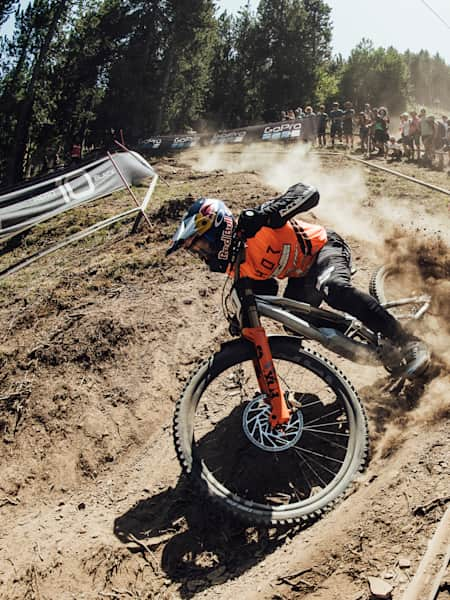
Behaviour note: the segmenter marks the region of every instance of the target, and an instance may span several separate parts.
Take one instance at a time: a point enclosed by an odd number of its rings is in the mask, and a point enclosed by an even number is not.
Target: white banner
[[[26,185],[18,189],[0,196],[0,241],[5,240],[36,224],[84,203],[106,196],[129,185],[133,185],[148,177],[153,177],[155,172],[145,159],[135,152],[113,153],[110,160],[109,156],[87,164],[73,170],[38,183]],[[118,174],[119,169],[122,177]]]

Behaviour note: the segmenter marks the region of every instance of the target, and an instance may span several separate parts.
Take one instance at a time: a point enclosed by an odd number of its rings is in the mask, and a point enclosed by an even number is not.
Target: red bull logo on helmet
[[[223,246],[218,255],[219,260],[227,260],[229,257],[229,252],[232,240],[233,226],[233,220],[231,216],[225,214],[224,218],[225,224],[225,228],[221,235],[221,239],[223,242]]]

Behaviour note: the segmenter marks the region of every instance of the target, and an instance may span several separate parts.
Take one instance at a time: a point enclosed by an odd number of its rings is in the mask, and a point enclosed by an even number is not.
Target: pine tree
[[[242,96],[236,94],[236,82],[235,84],[237,66],[235,42],[234,36],[236,19],[225,12],[218,17],[217,39],[211,64],[211,83],[207,100],[205,117],[209,124],[216,130],[232,125],[236,125],[235,119],[236,113],[236,101]]]
[[[261,0],[258,10],[259,34],[259,52],[264,58],[264,67],[262,73],[262,96],[266,107],[273,107],[279,110],[286,108],[294,108],[298,105],[315,101],[315,88],[319,80],[321,67],[330,55],[331,26],[329,17],[330,9],[323,0]]]
[[[384,105],[393,111],[403,111],[406,105],[408,92],[407,82],[408,72],[405,60],[401,54],[393,48],[375,48],[370,40],[363,39],[352,51],[348,60],[344,66],[340,89],[340,93],[343,98],[351,99],[355,105],[362,107],[364,103],[368,102],[376,106]]]
[[[44,0],[37,0],[32,8],[33,13],[32,20],[35,37],[35,45],[28,75],[23,91],[23,96],[19,105],[13,138],[10,157],[7,168],[7,183],[11,184],[23,178],[24,163],[33,112],[36,90],[49,53],[51,44],[57,28],[61,26],[65,12],[70,0],[55,0],[51,3]]]
[[[102,123],[104,127],[122,128],[130,142],[134,142],[141,136],[185,129],[193,124],[203,113],[208,95],[214,42],[216,38],[216,25],[213,0],[198,0],[185,4],[174,1],[155,0],[151,3],[145,2],[133,4],[133,20],[128,38],[109,73],[105,97],[98,115],[98,126]]]
[[[174,128],[180,130],[190,127],[203,112],[210,81],[210,66],[213,56],[213,46],[216,34],[215,8],[212,0],[192,0],[188,3],[180,3],[176,0],[172,0],[166,3],[166,41],[163,51],[162,77],[160,83],[160,101],[155,118],[155,130],[161,132]]]
[[[3,0],[3,1],[0,5],[0,26],[4,24],[9,18],[18,3],[18,0]]]

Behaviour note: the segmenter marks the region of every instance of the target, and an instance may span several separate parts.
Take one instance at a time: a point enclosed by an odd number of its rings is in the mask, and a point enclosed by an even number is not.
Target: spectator
[[[372,122],[374,122],[378,114],[378,109],[377,107],[373,107],[371,110],[370,114],[370,118]]]
[[[447,131],[447,118],[444,114],[440,119],[435,121],[435,129],[433,141],[433,153],[437,153],[438,159],[438,169],[443,171],[444,165],[444,153],[443,149],[446,145]]]
[[[385,156],[386,152],[386,147],[385,145],[389,138],[388,129],[387,111],[384,107],[378,108],[378,111],[375,120],[373,130],[373,134],[374,144],[378,151],[377,156]]]
[[[334,148],[335,146],[335,138],[338,137],[339,142],[342,142],[342,128],[343,110],[339,108],[339,103],[334,101],[332,105],[332,109],[330,112],[331,127],[330,131],[331,143],[331,147]]]
[[[417,150],[417,160],[420,160],[421,145],[420,142],[420,120],[418,116],[416,111],[410,111],[410,124],[409,131],[411,140],[412,154],[412,160],[414,160],[415,150]]]
[[[378,110],[378,114],[383,118],[386,123],[386,127],[387,131],[389,129],[390,119],[389,117],[387,108],[382,106]]]
[[[320,105],[317,113],[316,114],[317,130],[318,142],[320,147],[326,147],[326,131],[328,119],[328,115],[325,111],[325,105]]]
[[[375,123],[378,113],[378,107],[374,107],[370,109],[369,117],[369,121],[368,125],[369,129],[368,147],[368,151],[369,157],[376,146],[375,145]]]
[[[449,130],[450,125],[448,117],[445,115],[442,116],[442,121],[444,122],[446,133],[446,137],[448,136]]]
[[[403,153],[406,158],[410,159],[413,153],[412,138],[410,134],[410,130],[411,120],[408,113],[406,111],[400,115],[400,142],[403,146]]]
[[[431,115],[429,116],[426,115],[426,109],[423,107],[420,111],[420,127],[421,139],[424,146],[424,150],[423,163],[426,166],[431,166],[433,159],[433,142],[435,131],[434,116]]]
[[[352,102],[346,101],[344,105],[343,118],[343,127],[344,143],[348,149],[349,145],[352,150],[354,145],[353,128],[353,120],[355,115],[355,111],[353,108]]]
[[[295,120],[296,118],[295,114],[293,109],[289,109],[287,112],[287,120]]]
[[[82,149],[81,144],[77,143],[79,142],[74,142],[71,148],[70,153],[70,158],[72,163],[76,163],[80,161],[82,156]]]
[[[449,169],[447,173],[450,177],[450,125],[447,119],[447,132],[446,143],[443,149],[443,150],[448,152],[448,163]]]
[[[402,155],[402,147],[400,143],[395,140],[395,137],[391,136],[387,143],[387,158],[393,161],[401,161]]]
[[[362,154],[368,151],[369,127],[369,122],[370,124],[369,118],[364,111],[360,112],[358,117],[357,124],[359,129],[360,145]]]
[[[286,121],[287,119],[286,111],[282,110],[284,111],[281,111],[280,115],[281,117],[281,121]]]
[[[313,111],[311,106],[307,106],[305,109],[305,114],[302,121],[301,138],[304,142],[310,143],[313,145],[315,144],[317,132],[316,119],[316,115]]]
[[[295,113],[295,117],[296,119],[300,119],[303,118],[304,114],[302,107],[297,107],[294,112]]]

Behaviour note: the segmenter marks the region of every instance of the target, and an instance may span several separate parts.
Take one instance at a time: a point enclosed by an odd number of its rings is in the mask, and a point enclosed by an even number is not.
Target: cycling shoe
[[[402,359],[400,364],[393,370],[393,374],[411,379],[422,375],[430,364],[431,357],[430,352],[426,344],[420,340],[411,340],[404,345],[401,349],[401,355]]]

